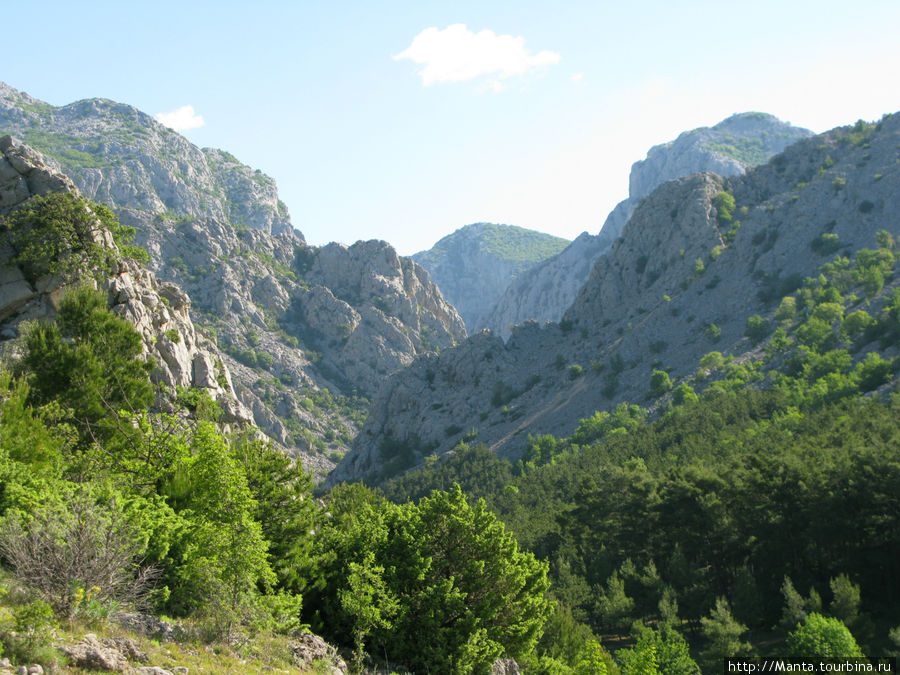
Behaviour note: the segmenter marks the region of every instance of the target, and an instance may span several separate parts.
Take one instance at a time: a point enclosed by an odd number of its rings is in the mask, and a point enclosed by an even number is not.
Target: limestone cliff
[[[608,216],[598,235],[583,234],[564,251],[523,274],[509,286],[490,311],[475,328],[487,328],[504,337],[509,336],[511,326],[532,318],[540,322],[559,320],[586,280],[594,261],[606,252],[619,235],[641,200],[665,181],[703,171],[713,172],[724,177],[739,175],[749,168],[760,164],[798,140],[809,136],[812,132],[781,121],[768,114],[751,112],[734,115],[710,128],[700,128],[680,134],[675,140],[652,147],[644,160],[637,161],[631,168],[629,197],[618,204]]]
[[[96,98],[56,108],[0,83],[0,133],[17,133],[45,154],[70,177],[86,197],[111,204],[122,223],[136,228],[136,241],[150,252],[149,268],[159,279],[177,284],[190,300],[184,306],[204,338],[219,345],[239,399],[251,412],[253,420],[271,438],[327,471],[336,456],[346,450],[368,410],[368,400],[385,377],[426,350],[449,346],[466,336],[461,320],[422,269],[381,242],[319,248],[309,247],[294,226],[271,178],[244,165],[225,151],[200,148],[131,106]]]

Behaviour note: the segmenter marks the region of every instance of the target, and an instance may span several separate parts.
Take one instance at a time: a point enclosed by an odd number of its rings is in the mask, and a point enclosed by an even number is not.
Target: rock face
[[[142,336],[144,355],[153,357],[158,365],[151,378],[174,391],[179,387],[196,387],[205,389],[223,408],[226,422],[250,423],[250,412],[238,402],[222,355],[214,345],[197,332],[189,314],[190,300],[175,284],[159,282],[155,275],[128,258],[121,258],[115,275],[107,280],[110,310],[131,323]],[[65,286],[62,278],[46,275],[31,282],[13,260],[14,252],[7,248],[0,252],[0,339],[17,338],[19,327],[24,320],[54,319]],[[38,153],[9,135],[0,139],[0,215],[7,214],[24,204],[30,197],[55,192],[78,192],[69,178],[50,168]],[[116,246],[107,232],[99,235],[106,246]]]
[[[668,370],[674,381],[694,374],[700,356],[715,349],[739,357],[753,348],[744,336],[747,317],[758,314],[771,320],[779,301],[828,260],[815,245],[824,232],[837,236],[843,251],[875,246],[875,234],[882,229],[900,237],[896,214],[900,208],[900,114],[886,118],[871,130],[843,128],[796,143],[764,165],[728,179],[706,172],[664,183],[642,201],[609,252],[597,261],[588,280],[559,325],[530,322],[514,329],[507,343],[487,333],[475,335],[454,349],[417,359],[408,369],[387,380],[353,449],[332,474],[332,480],[368,479],[376,481],[420,463],[426,455],[447,453],[460,439],[484,443],[503,456],[515,458],[524,450],[529,434],[571,435],[580,419],[623,402],[647,403],[652,370]],[[712,197],[724,189],[734,196],[740,226],[721,224]]]
[[[465,337],[463,323],[422,269],[381,242],[360,243],[348,248],[334,245],[318,249],[306,245],[302,235],[292,227],[286,207],[278,199],[274,181],[222,151],[198,148],[133,107],[100,98],[54,108],[0,83],[0,131],[19,134],[59,165],[86,197],[111,204],[122,223],[136,228],[136,241],[150,252],[149,269],[161,280],[178,285],[187,295],[177,303],[197,326],[196,339],[219,344],[222,357],[193,364],[181,362],[188,339],[172,346],[158,340],[167,351],[168,377],[179,379],[191,371],[201,380],[221,379],[220,360],[231,374],[234,390],[255,423],[270,437],[302,458],[321,476],[335,464],[330,457],[345,451],[367,413],[368,401],[384,378],[420,353],[450,346]],[[15,280],[0,276],[0,287],[13,297],[26,291]],[[127,285],[134,271],[125,271],[120,285]]]
[[[515,226],[478,223],[463,227],[443,238],[429,250],[415,254],[411,257],[426,269],[445,297],[459,312],[468,330],[482,326],[483,318],[511,282],[537,264],[563,250],[569,242],[561,238]]]
[[[796,141],[811,135],[811,131],[790,125],[768,114],[751,112],[734,115],[710,128],[700,128],[685,132],[673,141],[650,148],[645,159],[635,163],[631,168],[629,197],[618,204],[608,216],[598,235],[583,234],[564,251],[540,264],[513,282],[475,328],[487,328],[504,337],[509,337],[511,326],[532,318],[540,322],[558,321],[587,279],[594,261],[609,250],[642,199],[665,181],[704,171],[712,172],[724,177],[739,175],[749,168],[761,164]]]

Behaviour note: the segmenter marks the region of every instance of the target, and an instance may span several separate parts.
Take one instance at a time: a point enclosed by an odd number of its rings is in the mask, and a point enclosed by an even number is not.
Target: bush
[[[673,386],[673,384],[669,374],[661,370],[654,370],[651,377],[650,384],[651,395],[655,397],[661,396],[671,390]]]
[[[712,197],[712,205],[717,209],[717,219],[719,224],[723,225],[731,222],[735,205],[734,197],[726,191],[721,191]]]
[[[752,315],[746,321],[744,335],[750,339],[751,343],[755,345],[762,341],[768,335],[769,329],[769,322],[758,315]]]
[[[92,593],[94,601],[139,603],[149,592],[158,570],[151,567],[141,568],[137,562],[147,544],[146,535],[130,522],[115,501],[106,502],[97,498],[88,491],[79,489],[68,495],[61,503],[45,506],[26,522],[19,513],[9,516],[3,526],[0,538],[0,549],[20,580],[31,587],[63,617],[71,617],[83,599],[85,589],[98,588]]]
[[[112,271],[115,257],[107,232],[123,242],[133,236],[134,229],[122,227],[111,210],[104,205],[96,204],[71,193],[53,193],[33,197],[1,222],[5,226],[4,239],[16,253],[15,262],[23,266],[26,275],[32,282],[44,274],[57,274],[68,280],[78,276],[86,269],[105,275]]]

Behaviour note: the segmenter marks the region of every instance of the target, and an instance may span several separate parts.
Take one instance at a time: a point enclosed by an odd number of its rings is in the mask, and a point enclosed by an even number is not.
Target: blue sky
[[[736,112],[758,109],[816,131],[900,110],[900,4],[896,0],[707,2],[506,1],[247,1],[65,2],[49,0],[17,4],[0,67],[1,80],[55,106],[94,96],[129,103],[150,114],[173,112],[189,104],[204,124],[181,132],[195,144],[222,148],[275,178],[296,226],[312,244],[373,238],[386,239],[406,255],[425,248],[464,224],[481,221],[515,224],[571,238],[583,231],[597,232],[614,203],[627,196],[629,166],[651,147],[693,127],[711,125]]]

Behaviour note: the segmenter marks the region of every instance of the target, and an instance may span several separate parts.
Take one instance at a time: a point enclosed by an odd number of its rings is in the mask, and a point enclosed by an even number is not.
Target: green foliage
[[[326,622],[321,628],[340,641],[351,631],[356,619],[347,613],[344,599],[352,569],[378,571],[383,584],[382,597],[396,597],[398,607],[390,628],[375,628],[371,639],[381,646],[389,660],[401,662],[416,670],[466,673],[484,671],[500,654],[523,655],[533,648],[551,606],[547,597],[546,566],[537,562],[531,554],[520,553],[513,538],[482,503],[470,504],[457,486],[449,492],[435,493],[416,504],[393,506],[378,500],[365,489],[356,486],[332,492],[331,517],[316,542],[323,591],[314,594],[308,606],[316,606]]]
[[[133,449],[138,433],[134,425],[123,420],[119,413],[134,416],[148,407],[155,395],[148,376],[154,365],[141,359],[142,346],[140,334],[128,323],[107,311],[105,295],[82,285],[63,295],[55,324],[41,321],[25,331],[24,342],[27,351],[23,362],[30,374],[31,402],[43,405],[55,400],[66,412],[66,418],[78,429],[82,448],[95,443],[109,443],[123,447],[123,451]],[[133,466],[125,466],[121,457],[109,458],[122,469],[135,470]]]
[[[368,551],[362,563],[350,562],[347,588],[340,591],[339,596],[342,607],[353,619],[354,647],[354,670],[358,673],[363,673],[364,647],[365,641],[375,629],[387,630],[392,627],[391,619],[398,612],[399,606],[397,599],[387,588],[383,580],[384,568],[374,564],[374,552]]]
[[[235,623],[251,609],[257,586],[269,587],[277,579],[268,562],[268,542],[263,538],[261,525],[253,518],[257,505],[251,493],[244,473],[210,423],[202,421],[194,431],[191,444],[192,455],[185,468],[191,487],[188,502],[190,513],[190,532],[187,542],[186,560],[179,573],[184,584],[177,599],[187,608],[199,610],[207,619],[210,630],[219,635],[230,635]]]
[[[712,205],[717,209],[717,219],[720,225],[724,225],[731,222],[733,213],[735,206],[735,201],[733,196],[729,193],[724,191],[720,191],[713,196],[712,201]]]
[[[674,389],[673,394],[673,402],[677,405],[683,405],[689,403],[695,403],[699,401],[699,397],[691,386],[686,383],[683,383]]]
[[[864,656],[851,633],[840,619],[825,617],[817,613],[813,613],[789,635],[786,645],[786,655],[797,657],[844,658],[862,657]]]
[[[754,315],[747,318],[746,322],[744,335],[750,339],[751,343],[755,345],[761,342],[767,337],[769,330],[769,322],[758,315]]]
[[[671,390],[673,386],[672,380],[666,371],[654,370],[651,376],[650,383],[650,394],[654,397],[659,397]]]
[[[824,233],[810,243],[812,250],[821,255],[828,255],[835,252],[842,246],[838,235],[834,233]]]
[[[71,193],[50,193],[33,197],[0,222],[3,238],[16,252],[15,262],[23,267],[27,277],[32,281],[45,274],[54,274],[70,280],[88,270],[102,276],[112,272],[115,259],[112,248],[107,242],[107,237],[112,235],[114,242],[128,248],[125,253],[142,261],[147,261],[147,252],[127,244],[134,235],[134,229],[121,226],[112,211],[105,205],[91,202]]]
[[[722,333],[721,328],[714,323],[710,323],[705,327],[704,332],[705,336],[712,342],[717,342],[720,338]]]
[[[702,631],[707,642],[707,646],[703,653],[704,658],[711,662],[720,662],[722,658],[729,657],[750,655],[751,651],[750,644],[741,640],[742,635],[747,632],[747,627],[735,620],[732,614],[728,602],[721,597],[716,600],[715,606],[711,611],[709,616],[701,618]]]
[[[51,606],[43,601],[39,600],[16,608],[13,612],[13,630],[3,636],[4,651],[8,658],[17,663],[43,663],[49,666],[58,662],[58,657],[52,643],[57,622]]]
[[[700,675],[700,669],[690,655],[687,641],[673,629],[664,627],[660,630],[654,630],[640,625],[637,631],[634,647],[618,650],[615,654],[624,674],[657,673],[668,675]]]

